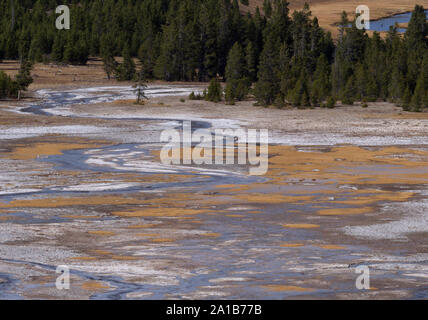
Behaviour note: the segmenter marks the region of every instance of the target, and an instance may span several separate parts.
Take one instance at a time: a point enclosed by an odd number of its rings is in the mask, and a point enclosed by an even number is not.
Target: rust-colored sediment
[[[283,224],[283,227],[287,228],[296,229],[310,229],[319,228],[320,226],[321,225],[313,224]]]
[[[8,154],[8,158],[16,160],[29,160],[36,159],[41,156],[61,155],[63,151],[81,149],[96,148],[100,145],[87,143],[83,144],[73,143],[37,143],[29,146],[24,146],[15,148],[12,152]]]
[[[111,288],[110,287],[102,282],[96,281],[86,281],[81,285],[82,289],[93,291],[101,291],[107,289]]]
[[[363,214],[373,212],[373,209],[369,207],[363,207],[361,208],[344,208],[326,209],[320,210],[319,209],[318,214],[322,216],[331,216],[350,215]]]
[[[316,289],[301,287],[297,286],[283,285],[266,285],[264,286],[260,286],[264,289],[268,291],[277,292],[311,292],[315,290]]]
[[[291,248],[297,248],[302,247],[305,245],[301,243],[283,243],[285,244],[281,244],[280,247]]]

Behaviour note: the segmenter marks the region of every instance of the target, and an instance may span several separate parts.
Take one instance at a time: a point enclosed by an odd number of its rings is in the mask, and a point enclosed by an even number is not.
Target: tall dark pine
[[[260,104],[265,105],[269,105],[273,103],[280,89],[279,84],[279,71],[277,67],[278,65],[278,53],[277,49],[279,44],[272,33],[268,37],[261,55],[258,74],[258,80],[255,85],[254,92],[257,100]]]
[[[147,83],[145,74],[145,70],[142,68],[138,73],[138,75],[135,87],[136,88],[135,93],[136,91],[136,104],[141,104],[142,100],[144,99],[148,99],[145,93],[145,91],[147,88]]]
[[[29,86],[33,81],[31,74],[32,65],[25,57],[21,58],[20,68],[18,73],[15,78],[15,81],[17,85],[18,91],[18,100],[20,100],[21,99],[22,91],[26,91]]]
[[[129,47],[125,47],[124,51],[123,52],[123,61],[119,66],[117,69],[117,79],[120,81],[129,81],[134,79],[136,71],[136,69],[134,61],[133,61],[129,51]]]
[[[103,67],[109,81],[112,78],[110,77],[116,73],[117,73],[118,64],[115,59],[114,56],[113,49],[111,45],[110,39],[108,37],[104,37],[101,41],[101,55],[103,63]]]

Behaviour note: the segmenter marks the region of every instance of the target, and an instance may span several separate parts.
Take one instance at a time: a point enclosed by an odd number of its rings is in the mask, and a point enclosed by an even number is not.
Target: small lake
[[[369,30],[381,32],[379,31],[389,31],[390,27],[395,25],[395,23],[408,23],[410,20],[412,13],[413,12],[409,12],[407,13],[399,14],[388,17],[378,20],[374,21],[370,21],[370,26]],[[407,30],[403,28],[398,28],[397,31],[400,32],[404,32]],[[425,13],[428,20],[428,10],[426,10]]]

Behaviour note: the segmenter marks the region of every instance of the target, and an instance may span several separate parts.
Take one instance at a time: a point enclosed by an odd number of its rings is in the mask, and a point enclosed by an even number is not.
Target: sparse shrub
[[[326,103],[326,107],[331,109],[335,107],[336,105],[336,100],[333,96],[329,96],[331,97],[328,97]]]
[[[2,71],[0,71],[0,99],[5,98],[16,98],[18,95],[18,91],[19,89],[17,83],[10,78],[7,74]]]
[[[377,100],[377,98],[373,96],[371,97],[366,97],[366,101],[369,102],[376,102]]]
[[[281,109],[282,108],[285,106],[284,98],[282,96],[278,94],[275,99],[274,104],[276,107]]]
[[[353,105],[354,103],[353,99],[349,97],[346,97],[342,99],[342,104],[349,105]]]
[[[201,94],[196,94],[193,92],[192,91],[188,98],[190,99],[188,100],[203,100],[205,96],[205,89],[204,92],[201,96]]]

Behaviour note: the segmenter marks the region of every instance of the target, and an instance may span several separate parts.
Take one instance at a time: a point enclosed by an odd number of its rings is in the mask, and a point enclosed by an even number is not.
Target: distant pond
[[[384,18],[374,21],[370,21],[370,28],[369,30],[381,32],[379,31],[389,31],[390,27],[395,25],[395,23],[408,23],[410,20],[412,13],[408,12],[409,13],[405,13],[399,14]],[[407,30],[403,28],[398,28],[397,31],[400,32],[404,32]],[[425,13],[428,20],[428,10],[426,10]]]

